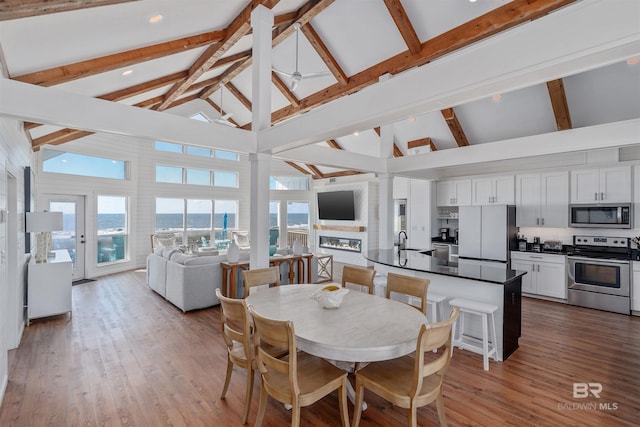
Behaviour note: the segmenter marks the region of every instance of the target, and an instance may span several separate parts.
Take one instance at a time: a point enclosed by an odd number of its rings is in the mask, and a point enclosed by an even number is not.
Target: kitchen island
[[[447,301],[453,298],[463,298],[499,306],[495,316],[497,339],[497,360],[506,360],[518,347],[518,340],[521,334],[521,278],[526,272],[512,270],[502,263],[460,259],[457,263],[430,256],[431,251],[389,249],[368,251],[364,255],[367,260],[374,263],[374,267],[378,273],[385,275],[389,272],[431,279],[428,292],[447,296]],[[482,326],[479,319],[475,322],[465,322],[465,334],[472,337],[481,337]],[[450,307],[445,303],[446,313]]]

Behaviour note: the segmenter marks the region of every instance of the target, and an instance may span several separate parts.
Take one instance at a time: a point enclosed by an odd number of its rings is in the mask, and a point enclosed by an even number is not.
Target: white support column
[[[269,267],[269,200],[270,196],[269,185],[271,155],[260,153],[253,153],[248,156],[251,164],[251,185],[250,204],[251,208],[250,217],[250,238],[251,242],[250,253],[250,269]]]
[[[271,123],[271,104],[272,28],[274,19],[272,10],[259,4],[251,13],[251,24],[253,29],[252,72],[252,130],[256,132],[269,128]],[[251,153],[249,157],[251,163],[250,234],[251,241],[250,258],[250,269],[269,267],[269,186],[271,154],[261,153]]]
[[[393,196],[393,175],[383,174],[379,174],[379,249],[393,249],[394,236],[393,219],[393,211],[394,207]],[[380,125],[380,158],[385,159],[389,159],[393,158],[394,133],[392,124]],[[388,73],[378,78],[381,82],[392,78]]]
[[[251,12],[251,24],[253,29],[252,68],[252,130],[257,132],[269,128],[271,124],[271,87],[272,51],[272,29],[274,21],[273,11],[263,5],[259,5]]]
[[[394,238],[393,221],[393,210],[394,206],[393,201],[393,175],[381,174],[378,176],[379,184],[379,249],[393,249]]]

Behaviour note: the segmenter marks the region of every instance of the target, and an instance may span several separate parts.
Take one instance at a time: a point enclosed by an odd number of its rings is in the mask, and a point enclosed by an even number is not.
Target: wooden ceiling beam
[[[189,76],[184,80],[174,85],[167,93],[163,102],[157,109],[161,111],[165,109],[184,92],[209,69],[233,46],[244,36],[251,30],[251,11],[260,4],[270,8],[277,4],[279,0],[252,0],[233,20],[226,30],[226,34],[224,38],[220,43],[210,46],[206,49],[189,69]]]
[[[196,48],[216,43],[224,38],[227,30],[221,30],[197,35],[119,53],[82,61],[35,72],[12,77],[15,80],[47,87],[98,74],[129,66]]]
[[[557,129],[559,131],[572,129],[572,125],[570,113],[562,79],[559,79],[547,82],[547,86],[550,99],[554,113]]]
[[[325,142],[332,148],[341,150],[343,149],[338,142],[334,139],[331,139]]]
[[[405,155],[404,154],[395,141],[395,137],[394,136],[393,151],[393,156],[396,157],[402,157]],[[381,136],[381,131],[379,126],[373,128],[379,137]]]
[[[81,9],[129,2],[138,0],[33,0],[29,1],[19,0],[3,0],[0,4],[0,21],[16,19],[55,13]]]
[[[301,27],[302,32],[331,72],[336,80],[343,85],[347,85],[348,78],[345,73],[318,34],[310,23]]]
[[[305,166],[309,168],[312,172],[314,176],[314,179],[320,178],[324,178],[324,174],[314,165],[310,164],[305,164]]]
[[[226,89],[235,97],[250,111],[252,111],[252,104],[250,100],[243,95],[237,87],[230,82],[225,85]]]
[[[285,161],[285,163],[302,173],[306,175],[312,175],[312,173],[300,166],[294,162],[290,161]]]
[[[299,104],[298,100],[296,96],[276,73],[272,71],[272,82],[284,97],[288,100],[290,104],[294,106],[298,106]]]
[[[460,123],[452,107],[447,109],[441,110],[442,115],[446,122],[458,146],[459,147],[468,146],[469,144],[468,140]]]
[[[421,42],[417,35],[413,26],[400,0],[384,0],[384,2],[411,54],[415,55],[419,54],[422,47]]]
[[[530,20],[536,19],[576,1],[577,0],[513,0],[507,4],[422,43],[420,53],[414,56],[408,51],[403,52],[358,73],[350,77],[347,85],[335,84],[306,98],[301,99],[298,107],[288,106],[272,113],[272,123],[276,123],[302,113],[339,98],[356,92],[370,85],[378,82],[379,77],[387,73],[395,74],[417,66],[421,66],[442,56]]]
[[[329,178],[340,177],[357,175],[362,174],[367,172],[358,171],[354,170],[347,170],[343,171],[323,174],[321,178]]]

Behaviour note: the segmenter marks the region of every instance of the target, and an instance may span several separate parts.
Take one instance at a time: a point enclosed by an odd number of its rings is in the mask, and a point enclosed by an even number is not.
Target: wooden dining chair
[[[348,265],[343,266],[342,279],[341,283],[343,288],[348,283],[368,287],[368,293],[374,295],[374,287],[373,283],[376,272],[374,269],[367,268]]]
[[[411,304],[409,299],[408,304],[420,310],[426,317],[427,311],[427,292],[430,280],[425,278],[421,278],[402,275],[391,272],[387,274],[386,291],[386,298],[390,299],[392,291],[393,292],[406,295],[412,297],[420,298],[420,307]]]
[[[249,270],[242,270],[244,289],[244,298],[248,297],[250,292],[250,288],[268,284],[271,286],[278,286],[280,281],[280,274],[279,267],[276,266],[272,267]]]
[[[260,427],[264,417],[268,395],[282,403],[291,405],[292,426],[299,426],[301,408],[311,405],[337,389],[338,395],[342,426],[347,427],[349,423],[347,400],[347,372],[336,367],[323,359],[301,352],[296,352],[297,347],[293,323],[289,321],[282,321],[266,318],[258,315],[250,305],[249,310],[254,322],[255,332],[255,350],[257,366],[260,373],[261,379],[259,406],[255,426]],[[267,351],[269,347],[288,348],[288,357],[280,359],[274,357]]]
[[[438,415],[441,426],[446,426],[442,388],[444,376],[450,363],[452,336],[452,326],[459,315],[459,308],[454,306],[448,319],[442,322],[422,325],[419,332],[415,355],[410,355],[386,361],[372,363],[356,372],[356,397],[353,423],[353,427],[359,427],[365,388],[398,406],[408,410],[408,426],[417,427],[417,408],[436,401]],[[435,349],[439,349],[437,355],[430,352]]]
[[[220,289],[216,287],[216,295],[220,301],[221,307],[221,332],[227,348],[227,368],[225,381],[221,395],[221,399],[225,399],[229,385],[234,365],[247,371],[245,403],[242,420],[242,425],[247,423],[253,389],[255,365],[254,356],[254,347],[252,337],[252,328],[245,300],[225,297],[221,293]],[[277,359],[287,354],[287,349],[271,347],[266,350]]]

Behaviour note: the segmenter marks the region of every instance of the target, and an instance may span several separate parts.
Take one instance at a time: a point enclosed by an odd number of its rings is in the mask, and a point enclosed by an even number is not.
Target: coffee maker
[[[448,241],[449,239],[449,229],[447,228],[440,228],[439,235],[440,233],[440,239],[443,241]]]

